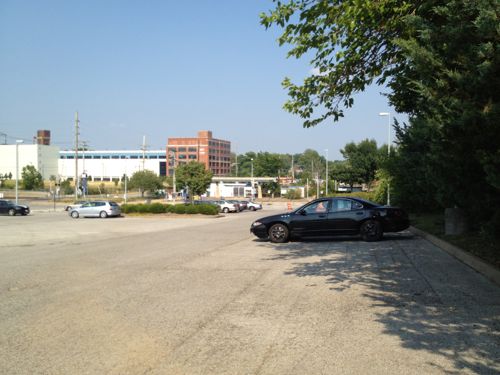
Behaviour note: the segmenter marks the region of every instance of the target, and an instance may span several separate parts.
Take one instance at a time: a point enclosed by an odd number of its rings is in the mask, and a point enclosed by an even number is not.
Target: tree
[[[177,186],[182,188],[187,187],[191,196],[204,194],[207,190],[210,184],[213,175],[211,171],[205,169],[204,164],[197,162],[194,161],[184,164],[183,164],[176,169],[176,180]]]
[[[29,165],[22,168],[22,176],[24,188],[28,190],[32,190],[40,188],[43,188],[43,180],[42,175],[38,172],[34,166],[30,165]]]
[[[163,187],[162,182],[160,178],[152,171],[148,170],[144,170],[142,171],[137,171],[132,175],[128,184],[128,188],[133,189],[138,189],[141,193],[142,198],[145,191],[153,192]]]
[[[343,109],[353,106],[353,95],[375,81],[379,84],[383,84],[391,77],[390,87],[405,59],[397,39],[404,37],[406,32],[406,17],[418,10],[418,3],[410,1],[384,0],[379,1],[363,0],[339,0],[335,1],[311,0],[293,0],[286,2],[272,0],[277,3],[275,9],[266,14],[261,14],[261,23],[267,28],[276,25],[285,29],[278,40],[280,45],[292,46],[287,56],[296,58],[312,55],[313,74],[305,78],[302,85],[293,84],[289,78],[284,78],[283,85],[287,90],[290,99],[284,106],[286,110],[303,118],[305,127],[314,126],[331,116],[336,121],[343,116]],[[315,118],[310,119],[316,111],[321,113]]]
[[[303,171],[300,177],[303,180],[308,178],[312,180],[317,178],[317,175],[321,176],[324,175],[326,168],[326,161],[324,157],[320,156],[316,150],[306,149],[297,159],[295,162],[297,167],[298,167]]]
[[[353,142],[347,144],[341,152],[348,163],[347,164],[355,177],[353,182],[364,183],[370,186],[375,178],[375,174],[378,168],[378,161],[377,163],[378,155],[377,144],[375,140],[370,140],[366,139],[357,144]]]
[[[254,176],[268,177],[273,176],[277,176],[281,174],[281,171],[287,168],[279,154],[272,153],[266,152],[259,152],[256,156],[254,163]]]

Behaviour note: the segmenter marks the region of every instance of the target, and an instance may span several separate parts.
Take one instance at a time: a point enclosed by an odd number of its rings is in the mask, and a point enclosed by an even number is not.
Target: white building
[[[143,152],[142,150],[115,150],[111,151],[78,151],[78,173],[80,177],[85,172],[89,181],[106,181],[121,180],[124,174],[130,176],[135,172],[143,170],[150,170],[160,176],[166,176],[166,150],[148,150]],[[76,163],[75,162],[75,151],[59,151],[59,174],[62,179],[74,179]]]
[[[16,147],[18,147],[18,164],[19,178],[22,178],[21,174],[23,167],[30,165],[34,166],[38,172],[40,172],[44,180],[48,180],[52,176],[57,177],[59,172],[58,169],[59,147],[55,146],[42,145],[38,144],[21,144],[17,145],[0,145],[0,174],[5,175],[12,174],[12,178],[16,180]]]

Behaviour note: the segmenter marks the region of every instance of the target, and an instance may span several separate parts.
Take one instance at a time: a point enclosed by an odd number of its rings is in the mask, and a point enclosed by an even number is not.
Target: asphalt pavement
[[[387,235],[381,242],[367,243],[353,237],[330,240],[273,244],[255,239],[249,232],[251,222],[262,215],[286,209],[284,205],[264,206],[263,212],[230,214],[220,218],[195,217],[133,217],[102,219],[71,219],[66,213],[37,211],[26,217],[0,217],[0,374],[418,374],[500,374],[500,288],[426,240],[409,232]]]

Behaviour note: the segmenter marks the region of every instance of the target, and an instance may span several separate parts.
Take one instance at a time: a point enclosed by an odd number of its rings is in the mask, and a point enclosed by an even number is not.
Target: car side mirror
[[[298,213],[303,216],[307,216],[307,212],[304,210],[302,210]]]

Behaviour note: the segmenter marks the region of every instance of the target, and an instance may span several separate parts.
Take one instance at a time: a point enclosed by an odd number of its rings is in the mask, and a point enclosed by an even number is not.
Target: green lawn
[[[410,214],[411,225],[426,232],[434,235],[462,249],[471,253],[500,269],[500,242],[491,235],[490,236],[477,232],[470,232],[457,236],[444,235],[444,213],[428,213],[426,214]]]

